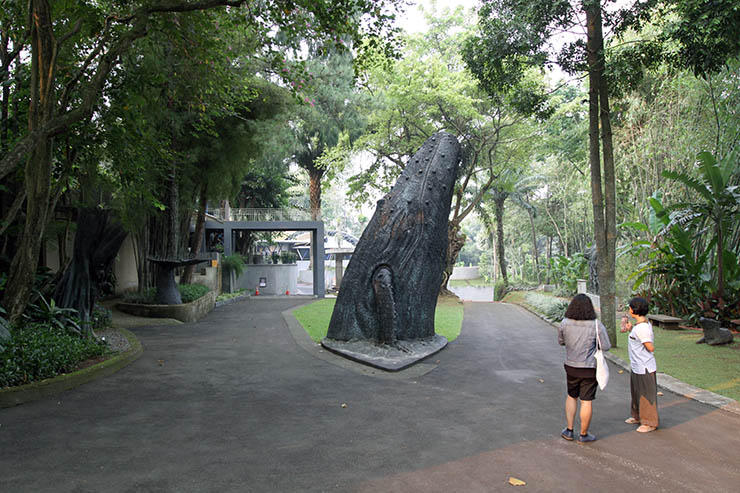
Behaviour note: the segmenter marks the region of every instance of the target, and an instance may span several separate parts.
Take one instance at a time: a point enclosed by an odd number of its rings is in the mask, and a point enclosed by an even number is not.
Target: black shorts
[[[583,401],[593,401],[595,398],[597,388],[596,373],[596,368],[577,368],[564,365],[567,378],[567,392],[570,397],[579,398]]]

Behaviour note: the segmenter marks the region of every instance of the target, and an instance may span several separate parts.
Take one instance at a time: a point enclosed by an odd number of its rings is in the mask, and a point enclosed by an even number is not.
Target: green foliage
[[[502,301],[506,293],[506,284],[503,279],[497,279],[494,285],[493,301]]]
[[[228,293],[224,292],[218,295],[216,299],[217,302],[223,301],[238,297],[243,295],[248,294],[246,290],[242,288],[238,289],[232,293]]]
[[[221,257],[221,261],[223,268],[230,272],[234,272],[234,275],[237,277],[241,276],[244,271],[246,267],[246,262],[244,258],[241,254],[235,253],[231,255],[225,255]]]
[[[642,59],[643,65],[651,64],[656,58],[668,62],[675,67],[692,70],[696,75],[705,77],[722,69],[729,59],[736,58],[740,53],[740,45],[737,41],[740,37],[740,9],[736,0],[679,0],[670,2],[636,2],[624,10],[616,17],[622,21],[618,26],[618,33],[629,29],[644,31],[647,24],[652,22],[656,33],[650,43],[639,43],[633,49],[636,58]]]
[[[291,264],[296,263],[297,257],[298,256],[294,253],[286,251],[280,253],[280,257],[281,263],[286,264]]]
[[[577,280],[586,278],[588,266],[588,261],[582,252],[578,252],[569,257],[561,255],[551,258],[549,267],[551,278],[560,286],[566,289],[569,295],[575,294],[577,287]]]
[[[180,292],[183,303],[189,303],[198,299],[207,294],[210,290],[208,287],[200,284],[187,284],[183,285],[177,285]]]
[[[77,310],[70,308],[61,308],[57,306],[53,298],[49,301],[43,295],[39,295],[34,302],[28,304],[22,318],[24,324],[41,324],[50,326],[60,330],[64,330],[80,335],[82,331]]]
[[[211,290],[206,286],[198,284],[177,284],[183,303],[188,303],[194,301],[208,293]],[[149,288],[141,292],[126,293],[123,297],[123,301],[127,303],[142,304],[154,304],[156,299],[156,288]]]
[[[565,312],[569,304],[568,301],[555,297],[549,296],[534,292],[527,292],[524,298],[525,303],[531,307],[537,312],[545,316],[548,320],[555,321],[561,321],[564,317]]]
[[[93,330],[103,329],[111,327],[113,322],[112,314],[111,310],[96,303],[92,310],[91,319]]]
[[[734,223],[730,220],[740,209],[740,195],[730,183],[736,166],[736,157],[732,154],[718,163],[710,153],[703,152],[697,156],[697,177],[687,172],[664,171],[664,176],[682,184],[692,191],[697,200],[664,206],[660,192],[649,198],[650,212],[646,223],[627,223],[623,225],[642,232],[643,237],[632,242],[630,252],[644,259],[631,277],[635,279],[633,289],[637,290],[645,281],[648,295],[661,311],[695,321],[701,316],[715,316],[721,319],[735,318],[740,312],[738,283],[735,277],[737,270],[737,253],[726,247]],[[706,235],[709,230],[714,235]]]
[[[153,288],[148,288],[142,291],[131,292],[125,293],[122,297],[123,302],[127,303],[142,304],[154,304],[155,297],[156,293],[156,288],[152,287]]]
[[[20,385],[49,378],[63,373],[67,373],[75,370],[81,362],[91,358],[103,355],[106,351],[104,343],[81,337],[75,334],[71,334],[65,329],[54,326],[32,323],[12,332],[12,338],[7,343],[5,348],[0,354],[0,387],[7,387]]]

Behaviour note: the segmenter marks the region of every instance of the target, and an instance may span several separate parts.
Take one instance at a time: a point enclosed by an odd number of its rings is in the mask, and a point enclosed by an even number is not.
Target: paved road
[[[740,417],[667,392],[660,400],[662,429],[650,434],[638,434],[622,421],[628,414],[628,376],[614,369],[608,390],[598,395],[591,429],[600,439],[592,444],[567,443],[558,436],[563,424],[564,376],[554,328],[517,306],[497,303],[466,303],[462,335],[442,352],[402,374],[380,375],[296,339],[280,313],[306,301],[258,298],[217,308],[199,323],[174,326],[133,328],[145,347],[144,356],[116,374],[51,398],[0,411],[0,492],[273,491],[446,491],[483,492],[505,490],[509,476],[524,480],[529,491],[737,491],[740,479]]]

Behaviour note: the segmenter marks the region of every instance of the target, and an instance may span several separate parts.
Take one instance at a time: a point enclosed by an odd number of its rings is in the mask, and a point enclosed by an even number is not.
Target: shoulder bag
[[[596,379],[601,390],[606,388],[609,378],[609,371],[601,346],[599,335],[598,319],[594,319],[594,323],[596,332],[596,350],[594,356],[596,360]]]

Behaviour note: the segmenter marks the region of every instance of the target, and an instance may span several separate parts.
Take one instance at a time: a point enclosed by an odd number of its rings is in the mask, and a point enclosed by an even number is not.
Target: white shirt
[[[654,343],[654,335],[652,325],[648,322],[643,322],[634,326],[629,335],[628,342],[628,350],[632,372],[639,374],[651,373],[657,371],[657,366],[654,354],[648,350],[644,345],[645,342],[649,342]]]

